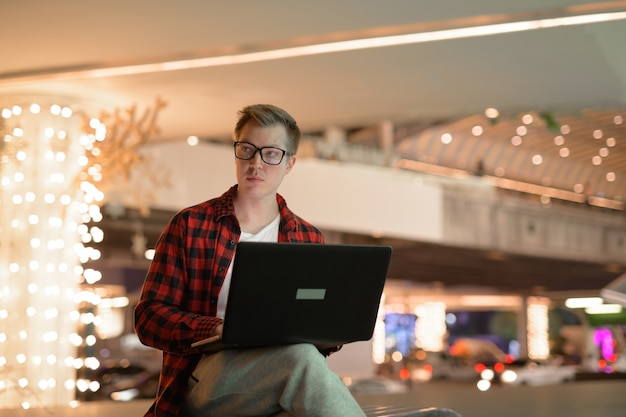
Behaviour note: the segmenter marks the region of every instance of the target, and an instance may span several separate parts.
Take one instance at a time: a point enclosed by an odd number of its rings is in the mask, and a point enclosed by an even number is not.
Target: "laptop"
[[[391,246],[375,245],[257,242],[240,242],[237,247],[221,338],[215,336],[193,343],[192,347],[208,352],[231,348],[240,348],[303,343],[338,345],[358,341],[368,340],[372,337],[392,252]]]

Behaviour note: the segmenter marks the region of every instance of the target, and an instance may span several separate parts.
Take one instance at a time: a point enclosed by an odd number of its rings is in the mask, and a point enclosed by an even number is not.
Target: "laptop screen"
[[[223,342],[240,346],[247,346],[307,342],[316,343],[344,343],[371,338],[376,319],[392,251],[390,246],[330,244],[258,242],[239,242],[237,249],[224,325]]]

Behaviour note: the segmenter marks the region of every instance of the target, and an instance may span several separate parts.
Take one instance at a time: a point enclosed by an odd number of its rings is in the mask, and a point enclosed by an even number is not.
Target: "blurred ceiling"
[[[160,133],[155,139],[182,140],[193,134],[201,138],[229,138],[238,109],[249,103],[268,102],[285,107],[298,119],[304,132],[321,132],[331,126],[346,128],[349,141],[379,143],[378,125],[392,122],[394,143],[400,157],[471,171],[480,163],[484,173],[580,192],[582,186],[588,192],[620,201],[626,194],[626,59],[626,1],[529,0],[513,2],[490,0],[463,1],[365,0],[301,2],[282,0],[268,2],[191,0],[174,3],[163,0],[55,2],[26,1],[3,3],[0,30],[3,45],[0,63],[0,106],[44,93],[80,105],[92,111],[130,106],[151,107],[158,96],[168,103],[159,116]],[[310,45],[332,45],[337,52],[313,50]],[[484,117],[487,107],[499,110],[498,118]],[[440,139],[445,132],[451,134],[447,147]],[[611,21],[590,23],[607,17]],[[291,52],[302,56],[283,57]],[[529,113],[533,121],[522,119]]]
[[[159,115],[160,131],[154,140],[185,140],[190,134],[206,140],[229,140],[237,110],[248,104],[266,101],[288,109],[309,135],[323,135],[330,127],[344,129],[349,144],[393,149],[397,166],[452,175],[477,172],[499,181],[503,189],[534,183],[538,195],[554,189],[579,202],[591,195],[597,204],[622,211],[626,185],[626,1],[552,0],[497,1],[363,0],[300,2],[277,0],[271,2],[190,0],[175,2],[160,0],[60,1],[51,2],[26,0],[2,3],[1,11],[0,108],[46,95],[92,113],[113,108],[150,108],[159,97],[168,103]],[[486,116],[485,109],[494,108],[499,114]],[[319,46],[334,47],[335,51],[321,50]]]

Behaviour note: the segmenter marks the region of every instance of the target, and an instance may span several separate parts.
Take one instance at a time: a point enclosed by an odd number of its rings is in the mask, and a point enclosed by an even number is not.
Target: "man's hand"
[[[223,332],[223,323],[220,323],[214,330],[212,334],[212,336],[221,336]]]

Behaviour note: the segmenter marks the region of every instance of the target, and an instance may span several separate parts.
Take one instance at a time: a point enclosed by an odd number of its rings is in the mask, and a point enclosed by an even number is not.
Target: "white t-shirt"
[[[277,215],[275,219],[272,221],[256,234],[246,233],[248,232],[241,232],[240,241],[251,241],[262,242],[260,241],[274,242],[278,242],[278,236],[280,219],[280,215]],[[218,297],[217,312],[217,317],[224,318],[230,286],[234,261],[234,256],[228,270],[223,284]]]

